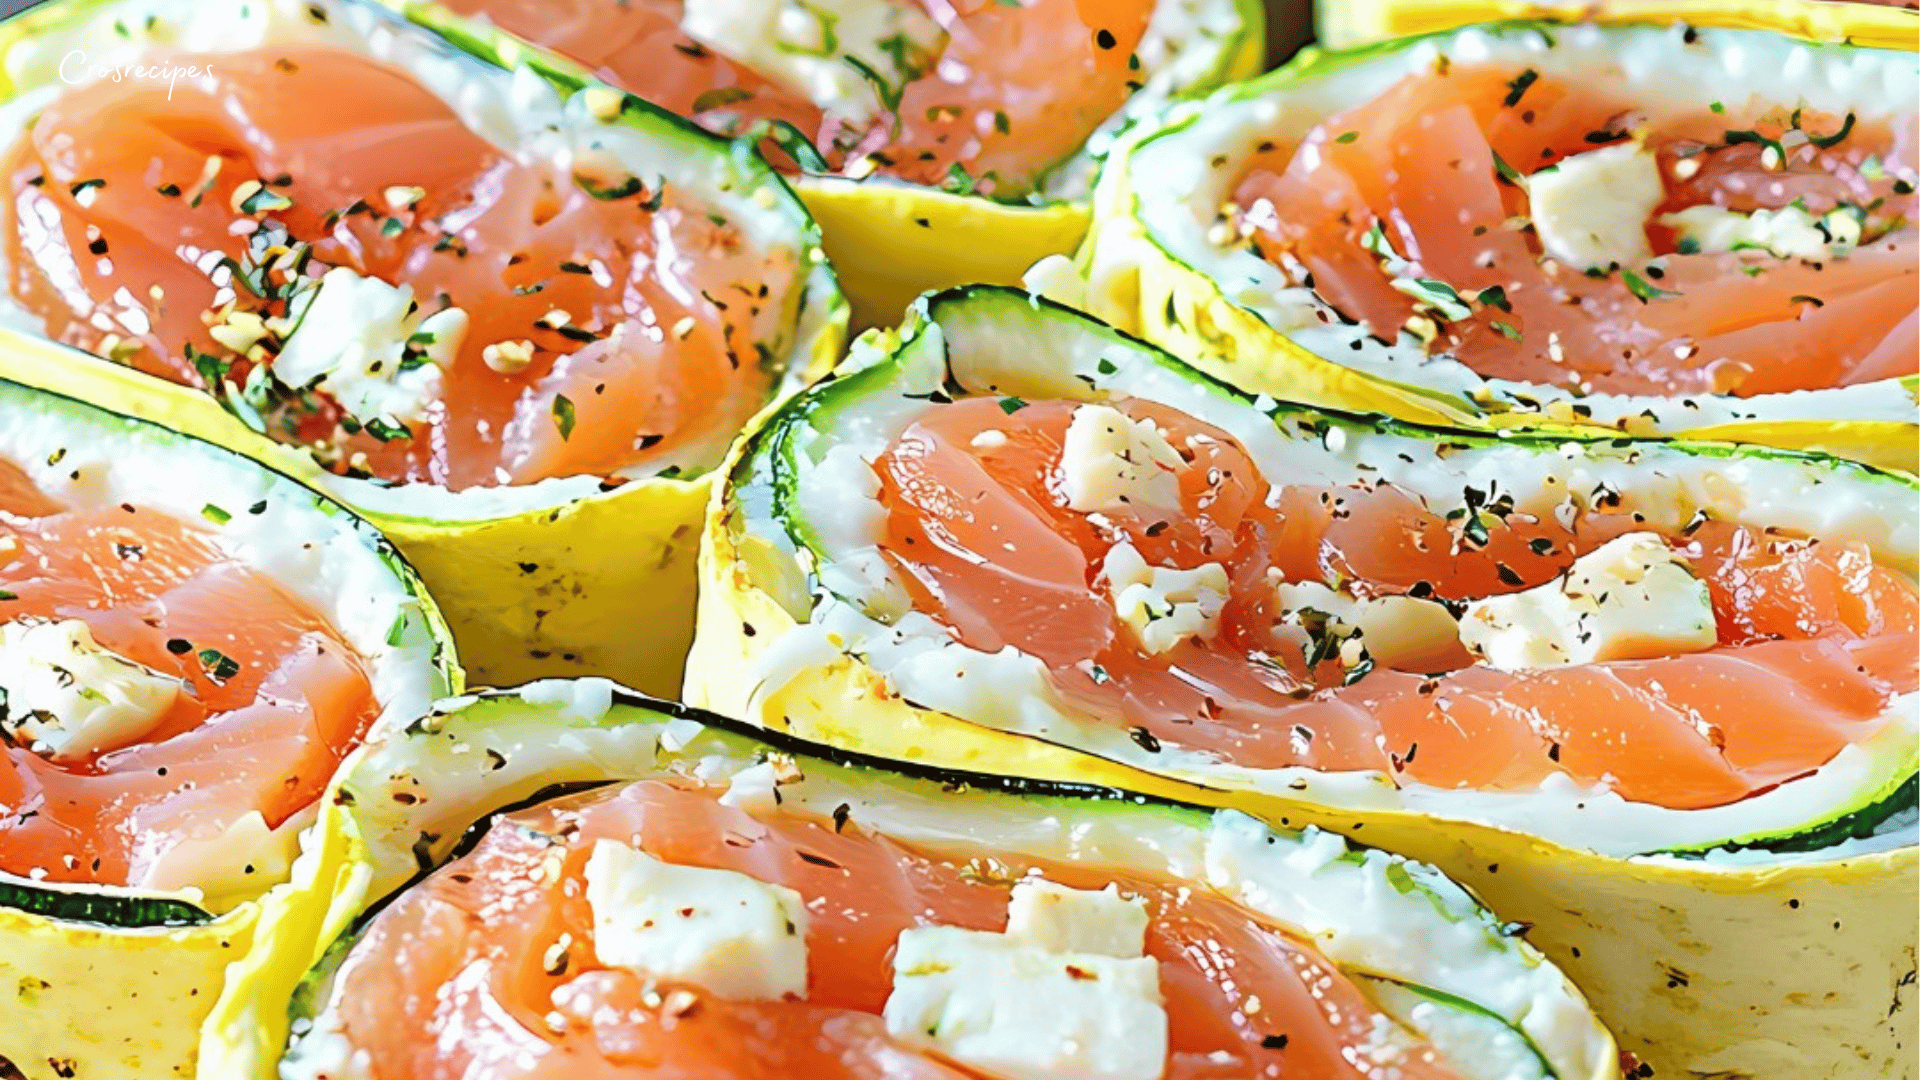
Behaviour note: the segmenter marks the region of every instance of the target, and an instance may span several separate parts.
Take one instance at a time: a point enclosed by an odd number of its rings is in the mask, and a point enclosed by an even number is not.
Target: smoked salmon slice
[[[1584,393],[1748,396],[1843,386],[1913,373],[1916,273],[1914,113],[1887,123],[1756,101],[1647,121],[1641,105],[1526,66],[1485,64],[1407,76],[1375,100],[1332,115],[1295,144],[1276,148],[1249,161],[1232,199],[1259,254],[1302,267],[1340,315],[1392,342],[1413,318],[1429,352],[1458,360],[1484,377],[1557,386]],[[1616,224],[1643,257],[1626,264],[1571,265],[1541,241],[1558,206],[1535,205],[1547,179],[1609,146],[1647,155],[1646,175],[1657,185],[1649,205],[1622,203]],[[1808,222],[1808,246],[1765,236],[1749,223],[1777,215]],[[1751,233],[1729,241],[1682,223],[1696,211]],[[1461,301],[1441,315],[1414,282]],[[1583,198],[1603,199],[1606,188],[1595,183]]]
[[[187,895],[221,912],[280,883],[319,801],[342,761],[390,713],[416,710],[450,687],[417,582],[355,519],[296,485],[227,452],[60,397],[0,382],[0,875],[54,887],[116,886]]]
[[[700,32],[702,8],[729,15],[736,6],[707,0],[647,0],[611,5],[584,0],[458,0],[448,5],[580,62],[609,82],[729,136],[747,133],[756,125],[777,122],[809,143],[822,160],[793,163],[856,176],[879,174],[919,184],[1013,200],[1045,186],[1048,172],[1069,159],[1149,81],[1143,45],[1157,6],[1152,0],[960,0],[870,0],[813,7],[812,25],[794,32],[805,40],[758,42],[751,27],[720,35]],[[808,95],[800,83],[755,69],[763,45],[776,56],[819,52],[826,60],[865,64],[854,101]],[[867,64],[857,34],[876,17],[893,35],[866,42],[878,65]],[[765,8],[805,12],[811,5],[769,3]],[[1208,47],[1205,40],[1181,41],[1176,49]]]
[[[798,339],[795,329],[807,272],[799,246],[765,242],[742,212],[694,186],[631,175],[587,119],[577,150],[527,136],[523,146],[493,142],[470,111],[416,74],[340,43],[294,37],[236,53],[191,53],[157,47],[154,59],[207,73],[175,84],[104,80],[63,89],[8,151],[6,254],[12,296],[56,339],[222,397],[242,418],[273,437],[309,447],[324,465],[345,476],[463,490],[590,474],[612,479],[710,465],[716,446],[769,398]],[[458,57],[473,88],[507,75]]]
[[[282,1073],[289,1080],[547,1076],[1016,1078],[1065,1075],[1164,1080],[1308,1075],[1346,1080],[1480,1076],[1505,1041],[1564,1076],[1601,1080],[1617,1068],[1617,1051],[1561,979],[1429,867],[1346,846],[1332,835],[1274,832],[1241,814],[1142,804],[1087,790],[814,756],[737,734],[730,723],[588,683],[481,692],[426,721],[436,741],[494,761],[509,785],[606,775],[607,782],[494,814],[451,859],[404,886],[334,946],[304,984]],[[399,816],[374,805],[361,829],[376,848],[404,842],[414,820],[444,828],[497,802],[408,735],[381,742],[342,782],[357,806],[389,789],[422,795]],[[1023,1014],[1040,989],[1028,980],[1049,962],[1066,966],[1044,1014]],[[1447,945],[1368,953],[1380,943],[1429,934],[1451,938]],[[1465,986],[1445,965],[1471,956],[1482,985]],[[1334,910],[1331,899],[1365,894],[1369,911]],[[938,1000],[920,1009],[926,979],[943,980]],[[620,868],[643,875],[645,886],[618,888]],[[1500,989],[1525,984],[1527,1006]],[[556,724],[568,732],[557,755],[550,732]],[[1469,1020],[1470,1039],[1443,1020]],[[1417,987],[1403,1000],[1382,986]]]

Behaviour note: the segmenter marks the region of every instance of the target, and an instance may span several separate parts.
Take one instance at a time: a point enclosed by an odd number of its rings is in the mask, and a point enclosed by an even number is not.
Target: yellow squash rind
[[[1773,30],[1812,41],[1912,50],[1920,37],[1920,16],[1911,10],[1869,4],[1812,0],[1571,0],[1540,2],[1535,0],[1315,0],[1315,23],[1319,42],[1325,47],[1344,49],[1393,38],[1441,31],[1475,23],[1505,20],[1598,19],[1613,23],[1667,25],[1679,20],[1705,28]]]
[[[50,919],[0,907],[0,1076],[7,1061],[28,1080],[139,1080],[192,1077],[201,1021],[213,1008],[230,964],[245,954],[253,942],[261,905],[249,902],[206,925],[181,928],[131,930]]]

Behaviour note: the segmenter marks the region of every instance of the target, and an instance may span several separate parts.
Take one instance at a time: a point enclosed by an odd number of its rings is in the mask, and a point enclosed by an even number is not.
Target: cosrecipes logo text
[[[58,70],[59,77],[64,82],[73,85],[96,82],[109,79],[114,82],[133,81],[163,83],[167,84],[169,101],[177,81],[183,78],[190,79],[213,75],[212,64],[179,65],[171,64],[123,64],[117,65],[89,64],[85,51],[76,49],[64,55]]]

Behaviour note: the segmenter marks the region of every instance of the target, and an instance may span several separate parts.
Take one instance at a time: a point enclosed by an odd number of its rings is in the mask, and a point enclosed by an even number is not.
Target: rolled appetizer
[[[787,168],[808,174],[800,189],[825,229],[827,248],[864,322],[893,326],[910,300],[926,289],[976,281],[1015,283],[1033,260],[1077,245],[1087,223],[1084,205],[1093,162],[1121,125],[1183,92],[1208,90],[1262,70],[1263,10],[1258,0],[660,0],[448,0],[447,8],[485,20],[573,59],[604,80],[729,136],[769,135],[773,154]],[[450,25],[430,4],[396,3],[429,24]]]
[[[1612,1080],[1621,1074],[1617,1047],[1566,977],[1468,894],[1431,868],[1314,831],[1272,830],[1252,818],[1097,789],[898,766],[742,733],[739,726],[587,681],[460,699],[366,753],[341,783],[337,855],[369,900],[407,883],[338,935],[296,993],[280,1080],[430,1080],[441,1077],[953,1078],[1146,1080],[1274,1076]],[[204,1061],[202,1075],[254,1078],[290,1025],[260,993],[226,1025],[234,1055]]]
[[[377,5],[357,0],[73,1],[46,5],[6,25],[0,53],[11,81],[0,116],[7,137],[4,312],[13,323],[105,359],[91,365],[52,350],[11,350],[0,372],[173,423],[286,466],[377,521],[421,568],[487,681],[592,670],[671,689],[691,632],[694,537],[711,470],[746,419],[837,354],[847,313],[803,206],[760,159],[628,95],[475,41],[464,51]]]
[[[1915,21],[1916,0],[1603,0],[1597,3],[1574,0],[1314,0],[1314,20],[1318,42],[1328,48],[1346,48],[1394,37],[1422,34],[1498,19],[1588,19],[1668,25],[1679,19],[1695,26],[1781,30],[1812,39],[1912,49],[1920,24]]]
[[[229,965],[248,953],[290,879],[291,867],[341,761],[366,737],[406,723],[461,682],[437,611],[401,558],[364,522],[301,485],[217,446],[70,399],[0,380],[0,977],[0,1075],[26,1079],[191,1076],[200,1024],[221,992]]]
[[[1340,53],[1314,53],[1275,73],[1166,114],[1113,154],[1096,195],[1100,221],[1081,256],[1090,307],[1238,385],[1278,396],[1429,421],[1506,423],[1518,418],[1824,449],[1887,465],[1914,467],[1920,277],[1915,184],[1920,178],[1920,63],[1913,50],[1809,44],[1782,33],[1682,27],[1501,23]]]
[[[1839,1075],[1842,1063],[1904,1061],[1916,877],[1917,619],[1915,480],[1823,456],[1715,444],[1480,435],[1294,406],[1236,391],[1122,333],[1015,290],[978,288],[927,297],[898,335],[864,338],[838,376],[777,410],[740,446],[705,536],[701,617],[685,700],[810,738],[894,757],[1046,779],[1105,783],[1246,808],[1282,826],[1320,825],[1439,865],[1513,919],[1591,995],[1601,1015],[1657,1074]]]

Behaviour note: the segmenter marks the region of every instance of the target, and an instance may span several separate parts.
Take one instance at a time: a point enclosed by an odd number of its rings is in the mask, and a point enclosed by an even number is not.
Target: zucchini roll
[[[414,574],[369,526],[324,497],[245,458],[189,436],[0,379],[0,979],[0,1074],[28,1079],[191,1076],[201,1021],[288,891],[294,863],[339,765],[364,738],[406,723],[461,682],[442,622]]]
[[[1115,1080],[1268,1076],[1612,1079],[1620,1070],[1614,1042],[1559,971],[1438,871],[1316,831],[1272,830],[1244,814],[1162,802],[1110,790],[899,766],[810,747],[582,680],[457,700],[367,753],[340,784],[339,857],[378,905],[334,938],[296,994],[281,1080],[569,1076],[1107,1078]],[[251,1077],[240,1057],[205,1064]],[[259,1032],[238,1012],[230,1032]]]
[[[1901,1056],[1915,893],[1916,652],[1914,480],[1821,455],[1701,443],[1478,434],[1312,409],[1239,392],[1122,333],[1017,291],[980,288],[929,296],[898,334],[865,338],[837,376],[772,414],[739,448],[705,536],[701,622],[689,668],[687,701],[815,739],[899,758],[1060,780],[1089,780],[1241,806],[1287,828],[1311,822],[1435,863],[1486,897],[1579,981],[1631,1051],[1660,1071],[1823,1076],[1862,1058],[1891,1069]]]
[[[5,25],[8,205],[3,236],[11,322],[105,359],[92,365],[48,349],[10,349],[9,374],[189,429],[285,466],[376,521],[421,568],[487,682],[591,670],[671,689],[691,631],[693,541],[710,471],[747,418],[838,354],[847,313],[804,208],[761,159],[636,99],[528,56],[496,35],[459,48],[371,2],[75,0],[43,6]]]
[[[1080,258],[1091,308],[1255,392],[1431,422],[1593,424],[1632,434],[1674,434],[1822,450],[1913,468],[1919,275],[1914,258],[1920,64],[1912,50],[1809,43],[1780,32],[1635,25],[1496,23],[1342,53],[1312,53],[1273,74],[1164,114],[1114,155],[1099,184],[1100,222]]]
[[[892,326],[912,299],[926,289],[977,281],[1013,284],[1032,261],[1077,245],[1086,227],[1085,200],[1094,155],[1103,152],[1120,126],[1180,93],[1209,90],[1262,69],[1263,17],[1259,0],[665,0],[610,4],[593,0],[450,0],[447,7],[485,20],[573,59],[602,79],[730,137],[769,134],[776,159],[805,175],[800,190],[825,230],[828,253],[843,276],[861,322]],[[429,4],[407,3],[406,10],[432,26],[453,23]]]

